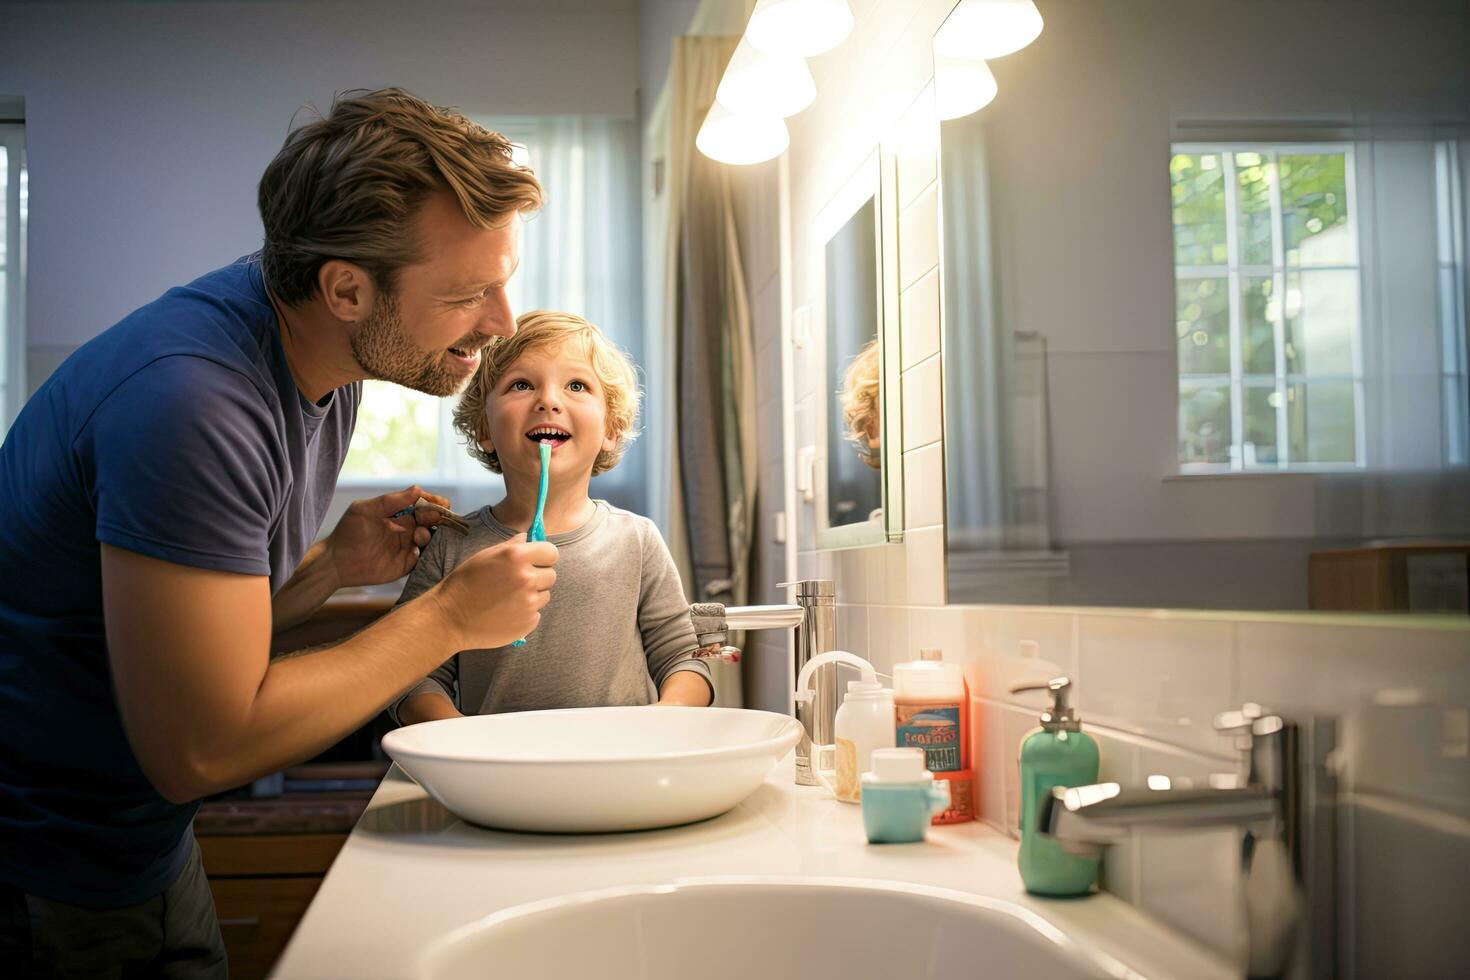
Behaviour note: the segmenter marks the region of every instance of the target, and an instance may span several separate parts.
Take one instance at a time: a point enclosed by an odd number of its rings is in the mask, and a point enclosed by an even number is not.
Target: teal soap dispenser
[[[1012,693],[1034,690],[1050,690],[1053,704],[1039,716],[1041,727],[1025,736],[1019,751],[1020,831],[1019,871],[1027,890],[1035,895],[1058,897],[1087,895],[1092,889],[1098,873],[1098,859],[1075,856],[1039,832],[1037,822],[1041,805],[1055,787],[1071,787],[1096,783],[1101,759],[1095,739],[1081,731],[1080,722],[1068,701],[1072,682],[1066,677],[1056,677],[1046,683],[1013,687]]]

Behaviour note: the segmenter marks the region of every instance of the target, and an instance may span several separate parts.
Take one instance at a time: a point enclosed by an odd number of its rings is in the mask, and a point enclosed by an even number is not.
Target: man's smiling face
[[[481,350],[492,337],[514,335],[516,327],[505,289],[519,262],[520,216],[515,213],[492,229],[473,226],[447,191],[431,195],[413,222],[424,253],[421,261],[400,268],[394,290],[376,292],[372,309],[350,338],[352,352],[362,369],[370,375],[439,397],[460,391],[479,366]]]

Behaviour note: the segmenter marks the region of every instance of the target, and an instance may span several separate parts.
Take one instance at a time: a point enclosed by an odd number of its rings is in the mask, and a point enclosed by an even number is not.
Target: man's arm
[[[342,586],[328,558],[326,542],[322,540],[312,545],[293,575],[271,600],[272,632],[280,632],[304,621]]]
[[[233,787],[314,755],[367,721],[391,700],[459,649],[500,646],[534,630],[554,579],[555,547],[516,541],[477,554],[424,595],[335,647],[271,662],[271,600],[267,578],[176,565],[103,544],[102,579],[108,651],[123,725],[145,774],[164,797],[180,803]]]

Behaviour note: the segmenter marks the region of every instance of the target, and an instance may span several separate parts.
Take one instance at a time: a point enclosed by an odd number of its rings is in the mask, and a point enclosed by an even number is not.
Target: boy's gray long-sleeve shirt
[[[446,694],[465,715],[555,708],[650,704],[658,699],[658,689],[673,672],[690,669],[710,681],[708,666],[694,657],[696,638],[678,572],[656,526],[646,518],[597,500],[592,518],[577,530],[548,537],[558,549],[557,578],[539,625],[523,646],[463,651],[447,661],[403,696],[432,692]],[[447,529],[436,532],[407,580],[399,605],[421,594],[478,551],[506,541],[520,532],[499,523],[488,506],[466,517],[471,527],[468,537]]]

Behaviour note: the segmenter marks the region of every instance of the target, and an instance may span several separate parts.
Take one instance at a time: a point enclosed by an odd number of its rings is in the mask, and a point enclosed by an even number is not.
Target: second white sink
[[[957,977],[1044,977],[1050,980],[1091,980],[1139,976],[1114,959],[1078,943],[1027,909],[1004,901],[911,884],[867,880],[751,877],[692,879],[665,886],[639,886],[562,897],[506,910],[456,931],[427,951],[417,976],[439,980],[488,977],[597,978],[604,980],[737,980],[791,978],[818,980],[889,977],[941,980]]]

